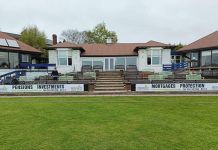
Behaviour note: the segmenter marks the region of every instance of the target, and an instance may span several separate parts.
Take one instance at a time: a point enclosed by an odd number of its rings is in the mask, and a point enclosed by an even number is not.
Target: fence
[[[181,62],[183,63],[179,63],[165,64],[163,66],[163,71],[175,71],[179,69],[184,69],[188,68],[188,63],[186,62]]]

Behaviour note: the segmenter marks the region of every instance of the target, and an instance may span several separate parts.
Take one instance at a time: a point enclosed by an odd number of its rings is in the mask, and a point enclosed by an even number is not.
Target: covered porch
[[[131,69],[138,70],[138,60],[137,56],[129,56],[115,57],[111,56],[113,57],[83,57],[81,58],[82,62],[81,70],[84,72],[85,71],[121,71],[119,70],[126,71]]]
[[[193,72],[197,72],[201,73],[203,77],[210,78],[218,78],[218,49],[211,49],[209,50],[207,49],[203,50],[193,51],[185,54],[184,56],[185,60],[188,64],[188,69]]]

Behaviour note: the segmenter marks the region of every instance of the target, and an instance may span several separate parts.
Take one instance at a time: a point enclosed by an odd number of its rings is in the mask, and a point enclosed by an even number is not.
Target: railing
[[[164,64],[163,67],[163,71],[175,71],[179,69],[184,69],[188,68],[188,63],[186,62],[181,62],[183,63],[178,63],[168,64]]]
[[[8,80],[12,80],[14,78],[18,79],[20,76],[24,76],[26,73],[26,71],[24,70],[15,70],[17,71],[13,71],[2,75],[0,75],[0,81],[3,82],[8,79]]]
[[[163,64],[163,71],[172,71],[172,64]]]
[[[34,64],[22,63],[18,66],[22,69],[32,69],[34,66],[34,69],[48,69],[48,67],[56,67],[56,64]]]
[[[173,70],[184,69],[188,68],[188,63],[187,62],[184,62],[180,63],[173,63],[172,66]]]

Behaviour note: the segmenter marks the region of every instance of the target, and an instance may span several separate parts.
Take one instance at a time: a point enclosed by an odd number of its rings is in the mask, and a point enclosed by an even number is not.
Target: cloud
[[[21,0],[17,1],[13,0],[7,1],[0,0],[1,5],[0,14],[1,21],[0,28],[2,31],[18,33],[21,31],[24,26],[31,25],[36,25],[48,35],[49,39],[53,33],[60,35],[63,30],[70,29],[74,29],[83,30],[92,29],[95,25],[104,21],[107,25],[109,29],[117,32],[119,40],[119,42],[145,42],[149,40],[155,40],[167,43],[177,43],[181,42],[186,44],[191,42],[218,29],[218,22],[217,18],[218,10],[216,7],[218,5],[218,1],[214,0],[207,1],[205,0],[131,0],[90,0],[45,0]]]

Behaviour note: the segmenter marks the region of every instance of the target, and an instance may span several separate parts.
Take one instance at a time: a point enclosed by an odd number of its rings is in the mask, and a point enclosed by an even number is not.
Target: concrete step
[[[112,78],[104,77],[99,78],[98,76],[97,80],[115,80],[113,79],[118,80],[124,80],[122,78],[118,78],[110,77]]]
[[[100,94],[125,94],[129,91],[125,90],[118,90],[116,91],[93,91],[93,93]]]
[[[108,92],[112,93],[119,92],[121,93],[126,92],[125,87],[125,85],[123,83],[123,78],[120,73],[121,72],[100,72],[97,77],[97,79],[95,83],[96,83],[95,86],[95,91],[93,92],[101,92],[103,93]]]
[[[119,74],[98,74],[98,76],[122,76]]]
[[[121,75],[98,75],[98,77],[121,77]]]
[[[120,76],[97,76],[97,78],[123,78]]]
[[[100,72],[97,74],[122,74],[119,72]]]
[[[96,87],[124,87],[124,84],[96,84]]]
[[[121,90],[125,90],[124,87],[97,87],[96,86],[95,91],[112,91]]]
[[[110,81],[106,81],[108,82],[102,81],[97,81],[94,83],[99,84],[109,84],[107,85],[116,84],[123,84],[123,81],[118,81],[120,82],[116,81],[118,82]]]
[[[98,79],[95,81],[100,82],[122,82],[124,80],[118,79]]]

